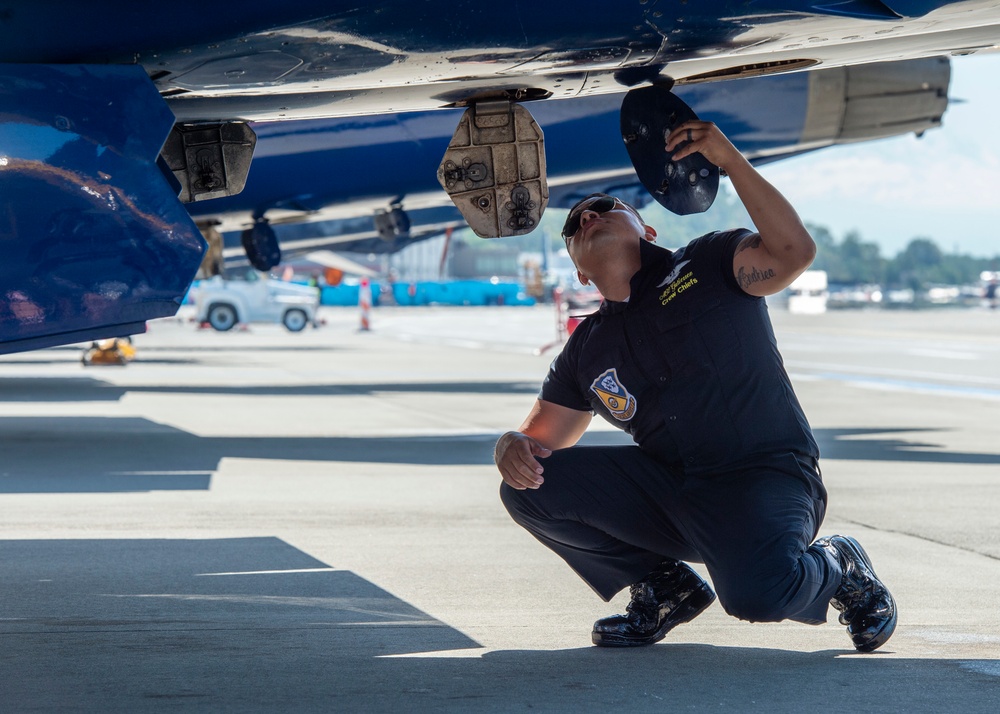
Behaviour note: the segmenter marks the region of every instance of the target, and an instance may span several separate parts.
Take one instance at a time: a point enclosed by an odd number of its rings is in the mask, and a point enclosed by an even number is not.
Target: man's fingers
[[[504,462],[501,472],[507,482],[513,487],[521,489],[528,488],[538,488],[544,481],[541,475],[543,468],[531,454],[532,449],[525,443],[524,448],[516,448]]]
[[[694,154],[700,154],[711,163],[723,169],[735,162],[742,160],[742,155],[714,123],[700,120],[679,124],[669,135],[665,143],[665,150],[671,153],[671,161],[678,161]]]
[[[670,157],[672,161],[678,161],[682,159],[691,154],[697,152],[690,145],[673,152],[672,156]]]
[[[521,435],[512,437],[497,455],[497,466],[505,482],[512,487],[521,490],[528,488],[533,489],[538,488],[543,482],[542,476],[543,468],[534,456],[543,458],[550,455],[551,451],[529,437]]]
[[[683,142],[694,143],[704,136],[704,130],[701,125],[691,122],[685,122],[674,128],[667,137],[666,142],[666,151],[674,152]],[[675,159],[682,154],[686,155],[693,152],[687,150],[687,146],[680,149],[674,157]]]
[[[516,468],[505,468],[500,470],[504,481],[509,485],[517,490],[536,489],[542,484],[543,480],[539,475],[529,470],[523,470]]]
[[[529,453],[522,456],[514,464],[515,469],[522,478],[532,485],[528,487],[537,488],[543,481],[542,475],[543,469],[536,459]]]
[[[538,456],[543,458],[547,457],[551,455],[552,451],[542,446],[536,442],[532,442],[531,447],[531,452],[534,456]]]
[[[536,456],[545,457],[551,454],[551,451],[542,446],[537,442],[530,438],[516,445],[514,456],[516,461],[520,462],[520,470],[524,473],[529,473],[540,474],[544,471],[541,465],[534,457]]]

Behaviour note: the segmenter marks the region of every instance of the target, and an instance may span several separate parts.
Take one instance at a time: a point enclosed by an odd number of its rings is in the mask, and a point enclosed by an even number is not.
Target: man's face
[[[590,270],[599,265],[600,261],[614,259],[616,246],[644,237],[645,227],[637,212],[631,207],[614,197],[599,195],[584,200],[569,213],[563,232],[568,252],[581,274],[590,275]]]

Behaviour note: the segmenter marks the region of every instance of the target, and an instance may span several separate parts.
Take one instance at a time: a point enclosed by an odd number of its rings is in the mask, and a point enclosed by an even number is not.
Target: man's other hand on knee
[[[501,436],[496,445],[494,453],[494,460],[505,483],[517,490],[538,489],[544,481],[542,474],[544,470],[538,459],[548,457],[552,452],[533,439],[519,432],[507,432]]]

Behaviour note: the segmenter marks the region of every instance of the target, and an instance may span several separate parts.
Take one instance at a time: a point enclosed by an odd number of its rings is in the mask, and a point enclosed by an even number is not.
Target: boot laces
[[[852,568],[852,572],[846,573],[841,587],[835,597],[831,600],[831,604],[842,613],[840,619],[843,624],[847,624],[869,605],[875,595],[876,582],[858,572],[857,568]]]
[[[655,598],[653,589],[651,585],[645,582],[639,582],[630,586],[630,601],[626,607],[626,612],[635,615],[642,617],[648,617],[655,614],[659,605]]]

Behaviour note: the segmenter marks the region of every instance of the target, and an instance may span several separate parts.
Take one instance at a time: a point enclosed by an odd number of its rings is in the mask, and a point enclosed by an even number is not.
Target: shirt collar
[[[665,262],[672,258],[673,252],[644,239],[640,243],[640,268],[630,280],[630,297],[639,294],[644,284],[662,272],[659,268]],[[605,299],[600,308],[600,314],[614,314],[624,311],[631,301],[623,301],[619,302]]]

